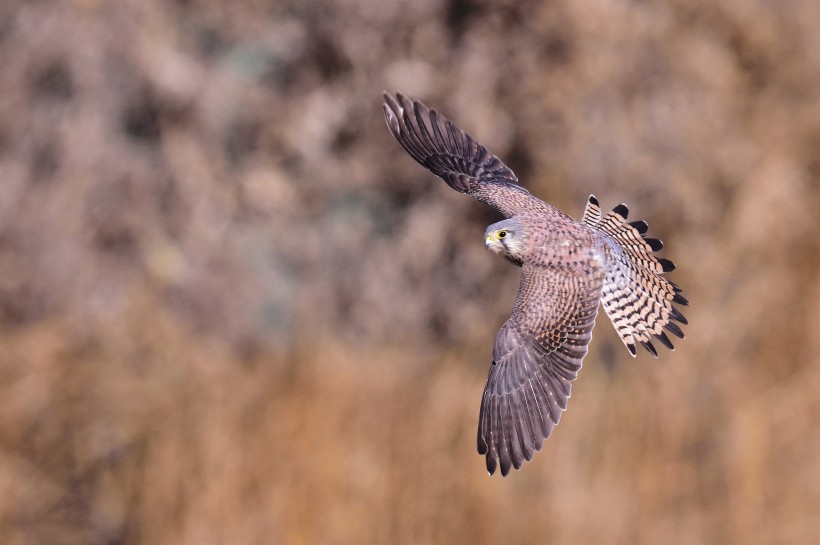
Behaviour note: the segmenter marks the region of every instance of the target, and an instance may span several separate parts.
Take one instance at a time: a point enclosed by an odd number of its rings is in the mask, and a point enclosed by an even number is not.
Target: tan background
[[[820,544],[820,1],[806,0],[488,2],[479,0],[216,1],[5,0],[0,8],[0,539],[4,544],[395,544],[410,543],[695,544]],[[671,275],[690,299],[688,337],[674,353],[631,358],[602,318],[567,413],[541,454],[507,479],[488,478],[474,444],[477,414],[493,336],[511,307],[518,271],[482,248],[483,227],[499,218],[483,206],[453,192],[411,161],[387,133],[381,113],[381,89],[403,90],[442,110],[506,160],[533,192],[578,218],[590,192],[607,207],[626,201],[634,219],[646,219],[680,269]]]

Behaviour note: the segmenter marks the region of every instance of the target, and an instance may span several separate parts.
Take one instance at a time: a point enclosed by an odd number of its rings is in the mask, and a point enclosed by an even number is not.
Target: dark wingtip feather
[[[689,304],[689,301],[680,293],[676,293],[673,297],[673,302],[686,306],[690,305]]]
[[[634,344],[630,343],[625,345],[632,356],[632,357],[636,357],[636,348]]]
[[[669,349],[674,351],[675,347],[663,331],[659,334],[656,334],[655,337],[665,346]]]
[[[656,252],[662,249],[663,245],[662,241],[656,238],[645,238],[644,241],[645,242],[650,246],[652,250]]]
[[[659,258],[658,260],[662,267],[664,273],[665,272],[670,272],[675,270],[676,269],[676,265],[671,261],[665,258]]]
[[[648,351],[656,358],[658,358],[658,353],[651,341],[640,341],[641,345]]]
[[[670,311],[670,317],[675,320],[685,325],[688,325],[688,320],[675,307],[672,307]]]
[[[670,321],[664,327],[673,334],[679,338],[683,339],[685,336],[683,332],[678,325]]]
[[[588,202],[596,206],[600,206],[598,201],[594,194],[591,194],[589,197]]]
[[[404,113],[406,116],[408,113],[413,111],[413,102],[400,92],[397,92],[394,96],[394,102],[398,109],[404,111],[396,113]]]
[[[500,467],[502,477],[506,477],[509,473],[512,466],[512,463],[508,456],[506,459],[502,457]]]
[[[383,106],[386,122],[390,131],[394,136],[398,136],[400,133],[400,126],[398,116],[401,109],[400,105],[396,102],[395,98],[386,92],[384,94],[384,102]]]
[[[497,467],[497,463],[496,459],[492,456],[488,456],[486,460],[486,464],[487,470],[489,475],[493,475],[495,472]]]
[[[648,230],[648,222],[641,220],[637,220],[639,221],[635,221],[628,223],[640,233],[638,234],[644,235]]]
[[[622,203],[613,208],[612,211],[618,214],[624,218],[625,219],[629,218],[628,217],[629,211],[627,206],[626,205]]]

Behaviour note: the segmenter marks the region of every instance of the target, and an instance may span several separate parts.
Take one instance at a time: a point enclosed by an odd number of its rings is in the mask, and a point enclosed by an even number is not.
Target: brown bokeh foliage
[[[144,0],[4,0],[0,9],[0,541],[5,544],[358,544],[362,543],[751,544],[820,543],[820,48],[820,4],[815,0],[575,0],[571,1],[399,0]],[[488,478],[474,445],[477,411],[494,333],[511,307],[518,271],[482,248],[482,229],[498,217],[437,181],[407,157],[383,127],[381,89],[405,91],[442,110],[507,161],[531,191],[578,218],[587,195],[594,192],[606,207],[623,202],[667,244],[663,254],[680,265],[672,276],[689,298],[687,339],[656,362],[644,354],[632,361],[602,315],[567,414],[534,462],[507,478]]]

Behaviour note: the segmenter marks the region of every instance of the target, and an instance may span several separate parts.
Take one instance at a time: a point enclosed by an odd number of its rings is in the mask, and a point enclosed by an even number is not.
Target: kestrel
[[[655,357],[659,356],[652,340],[656,339],[671,350],[675,349],[663,329],[682,339],[684,334],[675,321],[687,324],[686,319],[672,304],[689,305],[680,288],[661,275],[676,269],[672,261],[652,255],[664,245],[657,239],[644,237],[649,226],[643,221],[627,222],[628,208],[622,203],[603,216],[595,195],[590,195],[580,223],[529,193],[501,160],[435,110],[402,95],[384,93],[384,112],[389,131],[413,158],[458,191],[471,196],[500,212],[506,219],[487,227],[484,237],[486,247],[522,268],[520,285],[510,317],[501,328],[494,342],[492,363],[481,403],[477,439],[478,453],[486,456],[487,471],[492,475],[499,465],[503,476],[533,458],[560,419],[587,351],[600,303],[633,358],[639,343]]]

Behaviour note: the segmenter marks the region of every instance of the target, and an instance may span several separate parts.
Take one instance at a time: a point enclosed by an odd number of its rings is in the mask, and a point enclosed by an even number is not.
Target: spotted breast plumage
[[[645,237],[648,227],[644,221],[627,222],[628,210],[623,203],[604,215],[595,196],[590,196],[580,223],[529,193],[501,160],[435,110],[405,96],[384,94],[384,112],[389,131],[413,158],[458,191],[471,196],[500,212],[506,219],[485,229],[485,246],[522,268],[520,285],[510,318],[503,324],[494,342],[492,363],[481,403],[477,439],[478,452],[486,457],[487,470],[492,475],[498,467],[505,477],[512,467],[518,469],[539,451],[561,417],[587,351],[599,306],[603,307],[631,355],[635,356],[638,343],[657,358],[653,339],[674,350],[665,330],[682,339],[684,335],[677,323],[688,323],[673,304],[688,305],[679,288],[662,275],[675,269],[671,261],[652,255],[663,246],[659,240]]]

